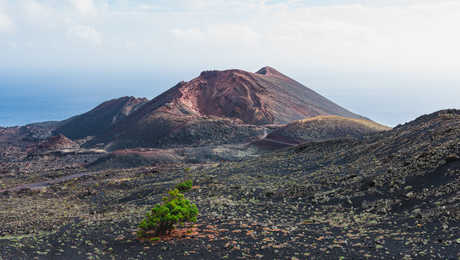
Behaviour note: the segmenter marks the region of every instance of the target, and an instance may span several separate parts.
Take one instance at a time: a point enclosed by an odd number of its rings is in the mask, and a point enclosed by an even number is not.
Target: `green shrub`
[[[183,182],[176,185],[175,188],[182,192],[187,191],[191,189],[192,189],[193,184],[192,180],[187,180]]]
[[[139,225],[138,237],[144,237],[147,231],[154,231],[154,236],[166,234],[173,230],[177,224],[182,224],[186,222],[195,222],[198,214],[198,210],[196,205],[191,203],[188,199],[185,199],[183,195],[177,188],[169,191],[167,196],[163,198],[163,202],[154,206],[146,215]]]

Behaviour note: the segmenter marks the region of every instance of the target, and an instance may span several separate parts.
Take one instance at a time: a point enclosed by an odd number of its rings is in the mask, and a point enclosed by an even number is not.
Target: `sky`
[[[460,23],[460,1],[454,0],[192,0],[0,0],[0,125],[24,124],[36,121],[59,120],[88,110],[104,100],[121,96],[140,96],[152,98],[182,80],[191,80],[204,70],[237,68],[252,71],[268,65],[293,78],[348,109],[384,124],[392,126],[409,121],[420,115],[447,108],[460,108],[460,35],[457,28]]]

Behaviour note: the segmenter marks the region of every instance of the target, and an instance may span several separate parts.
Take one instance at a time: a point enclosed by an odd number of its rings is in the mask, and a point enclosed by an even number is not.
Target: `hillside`
[[[109,149],[137,147],[171,147],[187,145],[191,146],[236,143],[237,142],[248,142],[266,132],[261,126],[268,124],[288,123],[295,120],[322,115],[335,115],[359,119],[363,117],[352,113],[328,100],[305,86],[269,67],[265,67],[256,73],[252,73],[240,70],[210,71],[201,72],[200,76],[188,82],[182,82],[147,103],[124,120],[116,123],[108,134],[101,135],[89,144],[100,143],[110,143]]]
[[[54,136],[52,136],[41,142],[31,148],[30,149],[30,153],[35,154],[35,153],[39,153],[51,151],[68,150],[76,149],[80,148],[80,146],[65,136],[61,134]]]
[[[348,118],[344,117],[328,115],[329,116],[319,116],[295,121],[277,129],[267,135],[267,137],[257,143],[260,146],[264,146],[268,147],[272,146],[281,147],[285,147],[307,142],[343,138],[362,138],[362,137],[373,133],[390,130],[391,128],[381,125],[369,120],[363,119]]]
[[[48,122],[33,123],[24,126],[8,127],[0,127],[0,143],[5,143],[23,145],[25,144],[38,142],[44,140],[53,135],[53,131],[62,123],[58,121],[50,121]]]
[[[55,133],[62,134],[72,139],[80,139],[89,136],[95,136],[103,134],[115,124],[127,117],[148,101],[146,98],[122,97],[123,98],[113,99],[105,102],[88,112],[68,119],[62,122],[60,126],[55,131]]]
[[[20,127],[0,127],[0,142],[3,143],[11,142],[14,137],[18,136]]]
[[[424,116],[388,131],[376,133],[360,139],[337,139],[303,144],[295,147],[236,162],[208,164],[177,164],[154,167],[148,166],[125,170],[106,170],[91,173],[75,168],[62,178],[62,169],[41,173],[33,171],[19,179],[17,184],[43,182],[18,189],[11,178],[5,178],[4,190],[0,194],[3,209],[0,213],[0,258],[56,258],[77,259],[113,257],[117,258],[210,259],[222,258],[269,259],[417,259],[457,259],[460,255],[460,192],[460,110],[445,110]],[[135,235],[137,224],[166,191],[184,179],[192,179],[196,186],[185,195],[198,206],[200,213],[197,224],[178,229],[183,235],[162,241],[138,241]]]
[[[362,118],[340,107],[308,88],[270,67],[265,67],[255,73],[251,73],[241,70],[211,71],[202,72],[200,76],[188,82],[182,82],[172,91],[173,97],[170,103],[183,112],[203,116],[213,116],[238,119],[246,123],[256,125],[278,123],[287,123],[298,119],[320,115],[339,115],[354,118]],[[161,96],[157,101],[161,102]]]

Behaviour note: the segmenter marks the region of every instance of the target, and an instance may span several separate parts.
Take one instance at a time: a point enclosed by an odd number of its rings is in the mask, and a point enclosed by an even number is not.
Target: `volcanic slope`
[[[391,128],[384,126],[369,120],[343,117],[331,115],[319,116],[295,121],[277,129],[268,134],[266,138],[257,142],[258,146],[270,147],[277,148],[296,145],[302,143],[313,141],[318,141],[342,138],[361,138],[367,135],[378,132],[390,130]]]
[[[143,105],[149,101],[145,98],[125,97],[116,99],[113,99],[105,102],[88,112],[81,115],[75,116],[61,122],[59,127],[55,131],[55,133],[62,134],[67,137],[73,139],[80,139],[89,136],[94,136],[101,135],[108,131],[113,125],[127,117]]]
[[[268,124],[282,124],[301,119],[322,115],[335,115],[359,119],[364,118],[337,105],[310,89],[270,67],[265,67],[255,73],[240,70],[208,71],[202,72],[200,76],[188,82],[182,82],[152,100],[133,113],[125,120],[119,122],[108,135],[101,136],[94,141],[110,143],[110,149],[130,147],[158,147],[188,145],[204,145],[243,142],[264,134],[265,130],[259,127]]]
[[[45,151],[55,150],[74,149],[78,149],[79,145],[61,134],[58,135],[50,137],[44,141],[39,143],[34,149],[36,152]]]
[[[460,110],[444,110],[418,118],[414,121],[385,132],[377,133],[358,139],[339,139],[308,143],[246,160],[208,165],[176,165],[170,168],[158,168],[142,167],[130,170],[101,171],[92,175],[55,184],[39,192],[15,192],[3,193],[0,215],[0,257],[7,259],[57,258],[74,259],[87,259],[89,254],[95,258],[142,259],[154,257],[166,259],[365,259],[458,259],[460,250]],[[163,194],[185,178],[192,179],[195,186],[186,196],[200,209],[198,221],[191,231],[171,240],[138,242],[135,232],[138,224],[155,203],[160,202]],[[28,218],[34,221],[17,221]]]

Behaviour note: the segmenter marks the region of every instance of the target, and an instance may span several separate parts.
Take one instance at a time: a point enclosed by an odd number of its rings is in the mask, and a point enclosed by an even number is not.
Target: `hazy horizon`
[[[122,96],[134,96],[152,98],[183,80],[191,80],[204,70],[238,68],[253,72],[266,65],[271,66],[344,107],[378,122],[392,126],[412,120],[421,115],[449,108],[460,108],[460,75],[456,72],[460,66],[460,37],[456,32],[460,19],[460,5],[459,1],[409,0],[376,1],[370,0],[316,1],[278,0],[218,1],[194,0],[162,1],[90,0],[30,0],[22,1],[0,0],[0,58],[4,61],[0,65],[0,126],[22,125],[33,122],[64,119],[87,111],[106,100]]]

